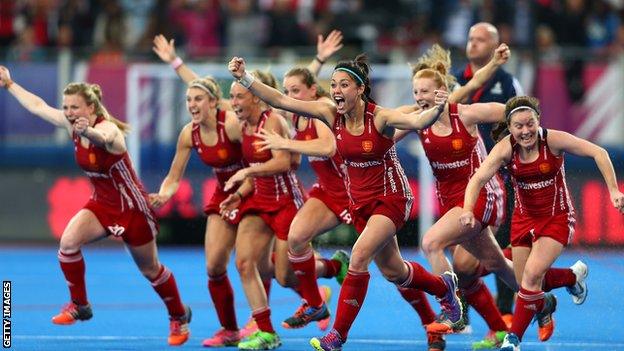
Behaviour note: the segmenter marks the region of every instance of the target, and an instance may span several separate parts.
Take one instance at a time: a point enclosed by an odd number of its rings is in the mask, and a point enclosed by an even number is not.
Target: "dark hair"
[[[492,127],[491,135],[492,139],[498,142],[510,133],[508,127],[510,123],[511,116],[512,116],[511,112],[520,107],[525,107],[530,110],[534,111],[538,120],[540,119],[541,111],[539,105],[539,101],[537,98],[529,96],[518,96],[510,98],[506,103],[505,106],[505,114],[506,122],[498,123]]]
[[[289,70],[284,76],[287,77],[299,77],[304,84],[309,88],[310,88],[314,85],[318,86],[317,87],[316,98],[325,97],[329,97],[329,95],[318,83],[315,76],[308,68],[300,67],[296,67]]]
[[[369,75],[370,70],[370,66],[366,54],[358,54],[354,60],[345,60],[341,61],[335,66],[334,71],[342,69],[345,69],[349,71],[345,71],[355,82],[359,86],[364,85],[365,87],[363,97],[363,101],[375,103],[370,95],[371,91]]]

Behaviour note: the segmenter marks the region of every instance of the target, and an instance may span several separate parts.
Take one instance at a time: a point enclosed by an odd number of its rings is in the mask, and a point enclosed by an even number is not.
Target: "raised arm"
[[[152,49],[159,57],[162,61],[171,65],[181,79],[187,84],[200,77],[186,65],[183,62],[181,58],[176,55],[174,43],[174,39],[168,40],[161,34],[154,36],[153,44],[154,44]]]
[[[624,196],[618,188],[615,171],[608,153],[605,149],[588,141],[562,131],[554,130],[548,130],[548,145],[555,154],[559,154],[562,152],[567,152],[579,156],[593,158],[604,179],[610,194],[611,199],[614,207],[624,214]]]
[[[469,127],[472,125],[484,123],[496,123],[505,122],[505,104],[494,102],[488,103],[477,103],[466,105],[463,104],[459,105],[458,110],[460,117],[466,126]]]
[[[427,110],[420,112],[419,110],[408,114],[406,114],[396,109],[380,109],[379,113],[379,117],[385,122],[385,126],[393,127],[398,129],[409,130],[421,130],[430,126],[440,117],[447,107],[448,92],[441,90],[435,90],[435,106]]]
[[[265,150],[269,149],[276,150],[285,150],[312,156],[330,157],[334,155],[336,150],[336,145],[335,138],[329,127],[319,120],[313,120],[319,138],[308,140],[297,140],[286,138],[273,131],[262,129],[254,135],[264,140],[257,142],[262,146],[261,150]]]
[[[228,63],[228,68],[234,78],[242,85],[271,106],[309,117],[316,118],[323,120],[329,125],[333,125],[335,113],[335,106],[329,103],[322,101],[304,101],[291,98],[283,94],[279,91],[262,83],[261,81],[255,79],[250,73],[245,71],[245,61],[241,58],[235,57]]]
[[[153,193],[149,194],[149,199],[152,206],[158,208],[162,206],[170,200],[173,195],[177,192],[180,182],[184,174],[191,152],[192,147],[191,142],[191,124],[187,124],[180,133],[176,147],[176,151],[168,173],[161,185],[158,193]]]
[[[319,76],[318,75],[322,66],[332,55],[343,47],[342,41],[343,37],[342,32],[338,30],[332,30],[325,39],[320,33],[317,38],[317,53],[314,59],[310,63],[307,67],[310,72],[315,76]]]
[[[71,133],[71,125],[65,116],[62,110],[56,109],[50,106],[42,99],[38,96],[28,91],[12,80],[8,69],[4,66],[0,66],[0,87],[4,88],[15,97],[22,106],[30,112],[49,122],[58,127],[64,127]]]
[[[465,102],[472,93],[484,86],[487,82],[495,73],[499,67],[507,62],[510,56],[510,50],[508,46],[503,43],[496,49],[493,58],[489,61],[487,65],[476,71],[471,79],[464,85],[453,91],[449,97],[449,102],[453,103],[458,102]]]
[[[501,167],[508,163],[511,157],[512,148],[508,136],[495,145],[482,164],[471,178],[467,186],[464,198],[464,211],[460,217],[461,224],[474,228],[476,222],[473,211],[480,191],[485,185],[497,172]]]

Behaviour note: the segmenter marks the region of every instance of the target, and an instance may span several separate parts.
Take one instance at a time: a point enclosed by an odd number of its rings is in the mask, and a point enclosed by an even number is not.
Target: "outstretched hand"
[[[245,62],[243,58],[235,57],[233,57],[228,64],[228,69],[231,73],[234,78],[238,79],[242,78],[245,74]]]
[[[495,51],[493,59],[496,64],[498,65],[502,65],[506,63],[511,55],[509,47],[505,44],[504,43],[499,45],[497,49]]]
[[[341,49],[344,45],[342,43],[343,36],[341,31],[337,30],[332,30],[325,39],[320,33],[317,38],[317,57],[324,62],[332,56],[336,52]]]
[[[284,149],[285,145],[284,145],[287,139],[283,137],[275,131],[271,130],[267,130],[261,127],[258,132],[253,135],[261,139],[254,143],[262,147],[258,151],[263,151],[271,149],[276,150],[280,150]]]
[[[167,63],[171,63],[177,56],[175,50],[174,39],[167,40],[162,34],[154,36],[152,50],[156,53],[163,62]]]

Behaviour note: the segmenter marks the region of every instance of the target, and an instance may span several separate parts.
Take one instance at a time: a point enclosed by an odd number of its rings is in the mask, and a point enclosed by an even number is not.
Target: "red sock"
[[[229,279],[227,273],[224,273],[219,276],[209,276],[208,283],[208,288],[220,322],[223,327],[227,330],[236,331],[238,327],[235,314],[234,303],[234,293]]]
[[[270,319],[271,311],[269,307],[265,307],[253,312],[252,315],[257,324],[259,329],[264,332],[275,333],[275,331],[273,327]]]
[[[436,317],[435,313],[432,309],[430,304],[426,297],[425,293],[421,290],[416,289],[408,288],[397,287],[399,292],[404,299],[411,305],[418,314],[421,320],[423,326],[434,322]]]
[[[536,313],[543,310],[544,302],[544,295],[543,291],[531,291],[521,288],[517,296],[518,296],[515,309],[512,323],[511,332],[517,335],[520,340],[521,340],[528,326]]]
[[[369,272],[356,272],[349,270],[342,284],[338,300],[338,304],[335,321],[333,327],[339,334],[344,342],[347,340],[348,333],[351,326],[359,312],[366,295],[370,276]]]
[[[289,251],[288,256],[293,269],[299,281],[298,290],[303,298],[307,301],[308,304],[314,307],[320,307],[323,303],[318,287],[316,274],[314,253],[311,249],[307,249],[303,254],[297,255]]]
[[[437,276],[430,273],[418,263],[405,261],[408,267],[409,273],[405,281],[398,285],[403,288],[408,288],[419,289],[436,296],[440,298],[444,297],[447,291],[446,285],[440,276]]]
[[[77,305],[88,305],[85,282],[85,263],[81,251],[71,254],[66,254],[58,250],[58,257],[61,269],[62,270],[69,287],[71,299]]]
[[[325,270],[324,274],[321,276],[324,278],[332,278],[336,276],[339,272],[341,267],[341,262],[337,260],[333,260],[322,258],[318,259],[324,264]]]
[[[151,281],[152,286],[166,305],[169,315],[173,317],[180,317],[185,314],[185,310],[180,298],[179,293],[173,273],[163,265],[161,265],[160,271],[156,278]]]
[[[270,278],[266,279],[263,279],[262,282],[267,298],[267,302],[268,304],[271,288],[272,279]]]
[[[543,289],[546,293],[553,289],[561,287],[572,286],[576,283],[576,276],[571,269],[567,268],[550,268],[546,273],[544,278],[543,285]]]
[[[497,331],[506,331],[507,327],[498,309],[490,291],[481,279],[477,279],[466,288],[462,290],[467,302],[484,318],[490,330]]]

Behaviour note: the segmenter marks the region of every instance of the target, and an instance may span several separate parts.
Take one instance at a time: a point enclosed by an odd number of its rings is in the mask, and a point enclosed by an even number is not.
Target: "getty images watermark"
[[[3,348],[11,348],[11,285],[11,281],[3,281],[2,290],[3,291],[2,298],[2,306],[3,328]]]

